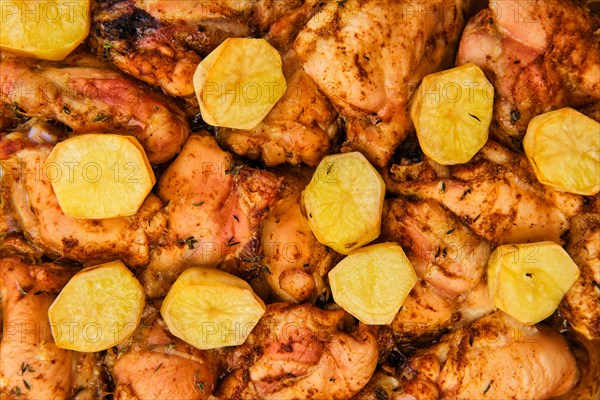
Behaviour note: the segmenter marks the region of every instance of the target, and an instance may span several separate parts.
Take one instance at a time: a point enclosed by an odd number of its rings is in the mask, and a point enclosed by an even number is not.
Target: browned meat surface
[[[581,210],[583,200],[581,196],[556,191],[539,183],[525,157],[510,151],[493,142],[489,141],[484,147],[469,163],[445,168],[438,166],[434,169],[425,160],[415,174],[397,174],[397,180],[390,179],[388,189],[406,196],[435,199],[456,215],[476,234],[495,244],[532,242],[547,240],[563,243],[562,236],[569,228],[569,219]]]
[[[443,330],[465,324],[493,311],[494,307],[488,296],[484,276],[488,258],[491,252],[490,244],[478,237],[457,218],[433,200],[411,201],[401,197],[394,199],[386,200],[383,216],[382,233],[382,240],[398,242],[402,246],[418,275],[419,281],[410,293],[391,325],[398,340],[414,340],[423,335],[431,335]]]
[[[213,137],[206,135],[192,135],[178,156],[162,175],[159,181],[157,193],[165,205],[164,212],[168,220],[165,230],[161,232],[157,245],[152,251],[150,264],[141,273],[141,279],[151,297],[164,295],[181,271],[188,266],[197,265],[215,266],[224,261],[231,262],[256,257],[260,248],[259,228],[261,220],[271,204],[277,199],[280,193],[281,180],[270,172],[257,170],[234,162],[233,157],[219,148]]]
[[[469,22],[462,36],[457,58],[457,64],[472,62],[480,65],[494,86],[496,93],[494,108],[494,118],[491,129],[497,139],[514,148],[519,149],[529,121],[538,114],[567,106],[576,107],[600,101],[600,44],[599,37],[600,17],[570,0],[539,0],[527,2],[515,0],[496,1],[491,8],[482,11]]]
[[[63,258],[87,264],[94,264],[119,258],[129,265],[135,267],[146,265],[149,261],[150,240],[148,227],[155,218],[160,219],[162,203],[156,196],[150,195],[135,216],[97,220],[81,219],[68,216],[63,213],[47,176],[42,166],[51,149],[50,145],[32,145],[28,143],[6,160],[2,160],[3,168],[1,191],[7,202],[3,205],[7,221],[12,221],[3,233],[22,233],[34,246],[54,258]],[[0,147],[11,147],[11,139],[1,138]]]
[[[382,167],[387,164],[396,147],[407,135],[410,125],[407,106],[411,95],[424,75],[451,65],[454,48],[464,24],[465,1],[358,1],[330,2],[312,18],[298,36],[294,45],[306,72],[346,118],[347,137],[344,150],[360,150],[375,164]]]
[[[578,377],[578,372],[575,359],[562,336],[558,333],[544,327],[524,326],[506,315],[499,312],[480,319],[469,326],[460,329],[443,337],[439,343],[418,352],[410,361],[406,372],[415,376],[404,384],[400,397],[411,395],[419,399],[434,399],[438,398],[451,399],[543,399],[564,394],[576,384]]]
[[[573,328],[590,340],[600,340],[600,214],[580,214],[572,219],[572,224],[566,249],[569,254],[579,267],[581,274],[579,278],[567,293],[560,307],[561,315],[567,319]]]
[[[337,114],[328,100],[319,90],[315,83],[304,71],[300,65],[295,52],[291,51],[283,58],[284,66],[284,71],[287,82],[287,91],[263,121],[255,128],[249,131],[223,128],[218,130],[217,135],[219,142],[234,153],[251,158],[261,158],[267,166],[273,166],[286,162],[293,164],[304,163],[311,166],[316,166],[321,159],[331,151],[334,143],[338,136]]]
[[[143,146],[151,162],[158,163],[167,161],[178,152],[189,134],[189,128],[184,113],[170,100],[126,77],[122,74],[105,67],[99,67],[97,62],[79,60],[77,65],[37,61],[23,58],[5,58],[0,64],[0,77],[1,103],[17,105],[25,115],[60,121],[71,128],[75,134],[95,132],[121,133],[135,136]]]
[[[346,333],[340,329],[347,314],[343,311],[324,311],[308,304],[295,306],[282,303],[268,305],[266,313],[243,345],[231,350],[228,360],[229,365],[234,371],[225,378],[219,394],[220,398],[232,400],[249,399],[281,400],[288,399],[348,399],[358,392],[368,381],[376,367],[378,354],[376,340],[371,328],[361,324],[352,333]]]
[[[116,384],[115,399],[167,399],[205,400],[209,398],[214,391],[218,372],[218,366],[212,354],[201,351],[189,345],[170,334],[155,305],[148,304],[142,317],[142,323],[132,338],[117,346],[114,351],[109,351],[104,361],[113,375]]]
[[[255,267],[267,266],[269,271],[262,271],[261,278],[265,280],[273,297],[278,300],[293,303],[314,301],[326,288],[322,278],[329,271],[333,264],[334,252],[327,249],[327,247],[317,241],[301,211],[300,200],[301,192],[309,181],[312,175],[311,170],[304,168],[300,169],[290,168],[283,172],[285,186],[280,199],[272,206],[270,211],[265,217],[261,226],[261,235],[262,255],[253,263]]]

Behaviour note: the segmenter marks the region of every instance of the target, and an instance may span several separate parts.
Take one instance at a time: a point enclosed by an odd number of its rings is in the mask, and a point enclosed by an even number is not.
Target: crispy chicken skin
[[[92,46],[99,56],[109,60],[120,69],[137,78],[162,89],[165,93],[175,96],[190,96],[194,94],[192,78],[199,62],[228,37],[267,36],[269,41],[283,51],[289,44],[307,20],[317,11],[319,1],[279,1],[275,0],[225,1],[190,0],[186,1],[156,0],[100,1],[94,13],[90,38]]]
[[[581,275],[565,296],[560,306],[561,315],[566,318],[574,329],[590,340],[600,340],[600,214],[581,214],[573,218],[571,222],[572,226],[570,231],[566,250],[579,267]]]
[[[151,162],[158,163],[167,161],[178,152],[189,134],[189,128],[184,113],[178,109],[174,102],[117,72],[105,67],[99,67],[96,61],[93,66],[88,65],[85,59],[79,60],[73,65],[20,58],[6,58],[0,64],[0,101],[4,104],[16,104],[23,110],[23,114],[57,120],[72,128],[75,134],[103,132],[129,134],[135,136],[143,146]]]
[[[286,168],[282,174],[284,178],[284,188],[280,200],[273,205],[261,224],[261,232],[262,258],[255,263],[268,266],[268,272],[263,272],[263,277],[266,281],[274,297],[279,300],[294,303],[313,301],[323,292],[325,285],[322,278],[333,265],[334,252],[329,250],[316,239],[302,213],[300,202],[300,196],[302,191],[311,178],[311,171],[307,168]]]
[[[272,173],[251,168],[234,162],[232,155],[220,149],[212,135],[191,135],[178,156],[162,175],[158,184],[157,194],[165,204],[164,211],[168,220],[166,227],[152,251],[150,264],[142,271],[140,276],[148,295],[152,297],[164,295],[181,271],[189,266],[196,265],[215,266],[223,261],[230,262],[256,257],[260,248],[260,238],[258,232],[261,220],[271,204],[279,197],[282,181]]]
[[[231,400],[252,399],[278,400],[291,399],[349,399],[361,389],[368,381],[376,367],[378,352],[376,340],[371,328],[361,324],[352,333],[345,333],[340,328],[347,314],[343,310],[335,311],[325,311],[308,304],[298,305],[291,305],[283,303],[275,303],[267,306],[267,311],[244,344],[232,349],[228,359],[229,367],[234,371],[226,377],[220,389],[219,398]]]
[[[439,343],[419,351],[409,361],[406,373],[414,375],[404,385],[401,394],[393,398],[408,398],[412,396],[419,399],[478,399],[482,398],[499,399],[543,399],[564,394],[576,384],[578,377],[578,372],[575,359],[563,337],[559,333],[540,326],[524,326],[500,311],[442,337]]]
[[[285,75],[287,82],[287,91],[261,123],[255,128],[251,130],[242,130],[223,128],[218,129],[217,136],[220,143],[236,154],[253,158],[261,158],[267,166],[274,166],[286,162],[292,164],[304,163],[310,166],[316,166],[320,160],[332,150],[333,144],[338,135],[337,114],[329,101],[319,90],[315,83],[302,69],[293,49],[283,58]]]
[[[61,289],[72,274],[60,273],[54,277],[49,267],[45,270],[35,269],[15,258],[1,258],[0,263],[0,288],[3,323],[2,341],[0,343],[0,393],[8,394],[8,398],[20,394],[32,399],[48,399],[67,398],[71,393],[73,374],[72,368],[75,357],[71,351],[60,349],[54,344],[48,320],[48,309],[56,296],[51,293]],[[37,273],[41,274],[40,279],[36,279]]]
[[[484,280],[484,273],[491,250],[491,245],[476,235],[451,213],[433,200],[412,201],[401,197],[386,200],[382,220],[382,231],[381,240],[398,242],[402,246],[418,275],[419,281],[410,293],[391,325],[397,340],[414,340],[423,335],[433,335],[442,330],[462,325],[492,312],[494,307],[487,293],[487,286]]]
[[[440,166],[432,167],[423,161],[418,171],[409,174],[397,173],[388,182],[388,190],[408,196],[414,196],[436,200],[460,218],[473,232],[494,244],[533,242],[547,240],[563,243],[562,235],[569,229],[569,219],[580,211],[583,204],[583,197],[558,191],[539,183],[525,157],[509,150],[490,140],[479,153],[468,163],[445,168]]]
[[[121,344],[113,351],[108,351],[104,362],[109,368],[115,381],[115,399],[125,400],[150,399],[168,399],[205,400],[211,396],[215,388],[218,364],[212,354],[198,350],[170,334],[163,320],[159,316],[158,308],[153,304],[148,304],[142,317],[142,323],[132,338]]]
[[[161,211],[162,202],[155,196],[150,194],[135,216],[97,220],[79,219],[65,215],[61,209],[43,165],[52,147],[45,145],[29,145],[13,154],[6,160],[2,160],[2,171],[1,190],[7,199],[6,216],[14,222],[3,233],[22,233],[33,245],[52,257],[72,260],[87,264],[94,264],[113,260],[119,258],[132,267],[142,267],[150,261],[150,238],[147,232],[151,224]],[[0,147],[11,147],[11,139],[1,138]]]
[[[491,128],[497,139],[514,148],[520,148],[529,121],[538,114],[566,106],[577,107],[600,101],[600,49],[598,33],[600,17],[571,0],[543,0],[529,1],[507,0],[492,2],[489,8],[482,11],[469,22],[462,36],[457,58],[457,64],[473,62],[479,65],[495,87],[494,119]]]
[[[453,51],[465,22],[464,13],[468,2],[460,0],[450,1],[413,1],[354,0],[341,2],[328,2],[324,8],[312,18],[298,36],[294,45],[306,72],[346,118],[347,138],[343,150],[360,150],[375,164],[382,167],[387,164],[396,147],[406,136],[410,127],[408,112],[408,100],[423,76],[450,65]]]

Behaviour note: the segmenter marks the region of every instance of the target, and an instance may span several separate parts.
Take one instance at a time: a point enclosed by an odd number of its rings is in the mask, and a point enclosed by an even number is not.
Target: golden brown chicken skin
[[[464,14],[467,2],[461,1],[361,1],[329,2],[308,22],[295,41],[294,48],[302,62],[303,68],[346,119],[347,137],[343,149],[347,151],[360,150],[375,164],[383,168],[388,163],[397,145],[407,136],[410,125],[408,113],[408,100],[423,76],[450,65],[453,55],[452,50],[457,42],[465,21]]]
[[[106,132],[127,134],[135,136],[144,148],[150,161],[154,163],[164,162],[172,158],[180,149],[189,134],[189,127],[184,113],[169,99],[109,68],[96,61],[89,61],[85,58],[70,64],[40,61],[23,58],[6,58],[0,62],[0,103],[18,106],[25,115],[60,121],[72,129],[75,134]]]
[[[281,180],[270,172],[258,170],[233,161],[232,155],[220,149],[212,136],[205,134],[191,136],[178,156],[162,175],[158,183],[157,194],[165,205],[163,210],[168,222],[162,231],[157,231],[158,239],[150,254],[150,264],[139,274],[149,296],[153,297],[164,295],[182,270],[193,265],[216,266],[224,261],[233,264],[233,268],[242,260],[256,257],[260,249],[259,227],[262,219],[272,203],[278,199],[281,188]]]
[[[268,305],[266,313],[244,344],[232,350],[228,358],[228,366],[234,371],[223,381],[218,398],[233,400],[250,399],[280,400],[287,399],[349,399],[361,389],[368,381],[376,367],[378,354],[376,338],[371,328],[361,324],[352,332],[346,334],[341,328],[347,315],[343,310],[335,311],[325,311],[308,304],[300,305],[291,305],[282,303]]]
[[[505,314],[499,312],[480,319],[469,326],[462,328],[443,337],[439,343],[418,352],[408,363],[408,372],[414,376],[406,382],[396,398],[408,398],[412,396],[419,399],[516,399],[544,399],[564,394],[576,384],[578,379],[578,372],[575,359],[563,337],[558,333],[547,328],[522,325]]]
[[[600,47],[597,34],[600,27],[600,17],[573,0],[545,0],[529,1],[507,0],[493,2],[489,8],[482,11],[470,20],[463,33],[457,57],[457,64],[472,62],[480,66],[494,85],[496,93],[491,131],[498,139],[506,145],[519,149],[529,121],[538,114],[567,106],[576,107],[600,101]]]

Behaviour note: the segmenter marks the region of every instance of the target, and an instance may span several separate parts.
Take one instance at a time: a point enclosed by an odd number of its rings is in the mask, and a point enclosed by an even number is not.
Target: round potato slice
[[[260,123],[286,91],[286,81],[282,71],[282,61],[279,53],[265,39],[237,38],[228,38],[198,65],[193,78],[194,87],[204,121],[211,125],[239,129],[253,129]]]
[[[402,248],[396,243],[389,242],[368,246],[353,252],[336,265],[328,274],[333,297],[336,303],[363,323],[370,324],[390,324],[417,281],[417,276],[410,262],[407,258]]]
[[[210,349],[243,344],[254,327],[266,310],[264,303],[253,291],[249,284],[240,278],[214,268],[194,267],[186,270],[180,275],[169,291],[162,304],[161,313],[171,333],[199,349]]]
[[[135,137],[107,134],[87,134],[75,136],[57,144],[45,161],[44,171],[51,183],[62,211],[67,215],[79,218],[99,219],[133,215],[137,212],[155,183],[155,176],[144,150]]]
[[[584,195],[594,195],[600,192],[600,123],[571,108],[564,108],[537,116],[530,121],[523,143],[525,153],[533,168],[539,181],[562,191]]]
[[[411,100],[410,114],[416,130],[419,142],[423,151],[428,157],[441,164],[446,165],[466,163],[481,149],[488,139],[488,131],[492,116],[494,95],[492,86],[479,67],[474,64],[470,63],[458,67],[425,76],[419,88]]]
[[[380,233],[381,217],[385,192],[385,184],[377,171],[360,152],[345,153],[327,156],[320,162],[311,180],[302,193],[302,200],[305,216],[312,231],[320,242],[343,254],[347,254],[378,237]]]
[[[82,352],[95,352],[108,349],[128,339],[136,330],[140,321],[145,302],[145,295],[141,285],[126,266],[120,260],[82,269],[69,281],[49,308],[48,315],[53,337],[58,347]]]
[[[90,0],[0,0],[0,49],[21,55],[51,60],[62,60],[82,42],[87,37],[90,26]]]
[[[553,242],[547,242],[503,245],[496,248],[489,258],[487,274],[489,294],[498,308],[524,324],[535,324],[550,316],[557,308],[563,297],[579,276],[580,272],[577,266],[561,246]]]

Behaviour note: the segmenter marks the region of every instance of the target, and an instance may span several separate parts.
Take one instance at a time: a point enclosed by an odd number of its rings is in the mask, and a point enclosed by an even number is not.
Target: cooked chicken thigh
[[[311,177],[311,170],[307,169],[288,168],[283,175],[285,187],[280,200],[273,205],[261,224],[261,234],[262,256],[253,265],[265,265],[269,271],[262,271],[262,276],[266,281],[274,297],[279,300],[294,303],[313,301],[324,291],[325,285],[322,278],[329,271],[333,264],[334,252],[329,250],[326,246],[318,242],[301,211],[300,198],[301,192],[308,183]]]
[[[341,2],[328,2],[322,11],[316,14],[299,34],[294,45],[306,72],[347,119],[345,151],[360,150],[375,164],[382,167],[387,164],[396,147],[406,136],[410,127],[407,102],[424,75],[450,66],[454,48],[464,24],[464,14],[468,2],[460,0],[448,1],[383,1],[379,0],[361,1],[350,0]]]
[[[396,182],[392,176],[387,189],[407,196],[435,199],[455,214],[478,235],[495,244],[532,242],[547,240],[563,243],[562,235],[569,229],[569,219],[580,211],[583,204],[583,197],[558,191],[539,183],[525,157],[510,151],[490,140],[484,147],[469,163],[445,168],[437,165],[434,170],[426,161],[422,162],[419,170],[413,174],[397,174]]]
[[[92,353],[84,354],[58,348],[54,343],[48,319],[47,312],[56,295],[75,272],[75,270],[50,264],[43,264],[35,267],[24,263],[19,258],[1,258],[0,263],[0,294],[3,323],[2,337],[0,343],[0,398],[56,399],[70,398],[77,392],[76,399],[103,397],[106,388],[100,373],[101,368],[97,354]]]
[[[526,2],[517,0],[493,1],[489,8],[482,11],[469,22],[462,36],[456,64],[473,62],[479,65],[495,87],[494,119],[491,128],[497,139],[518,150],[530,119],[541,113],[567,106],[576,107],[600,101],[600,43],[599,39],[600,17],[571,0],[539,0]]]
[[[170,334],[164,322],[159,316],[158,308],[152,304],[148,304],[142,317],[142,323],[132,338],[117,346],[114,351],[107,352],[104,362],[108,367],[116,383],[115,398],[120,399],[171,399],[203,400],[209,398],[215,389],[218,365],[211,354],[201,351],[182,341]]]
[[[122,70],[139,79],[161,88],[165,93],[175,96],[189,96],[195,94],[192,79],[198,63],[224,40],[230,37],[262,36],[268,34],[269,40],[282,50],[294,39],[301,26],[315,13],[320,3],[314,0],[304,1],[253,0],[237,1],[217,1],[195,0],[180,1],[164,0],[119,0],[100,2],[94,14],[91,35],[91,43],[100,57],[105,57]]]
[[[590,340],[600,340],[600,214],[581,214],[572,219],[568,243],[566,248],[568,253],[577,264],[581,272],[581,275],[565,296],[560,306],[561,315],[566,318],[574,329]]]
[[[559,333],[543,327],[522,325],[505,314],[499,312],[480,319],[469,326],[460,329],[443,337],[439,343],[418,352],[410,361],[405,373],[412,376],[394,398],[408,398],[412,396],[419,399],[507,399],[511,398],[526,399],[544,399],[564,394],[576,384],[578,377],[576,362],[564,339]]]
[[[382,221],[382,240],[398,242],[402,246],[418,275],[419,281],[410,293],[391,325],[397,340],[412,341],[423,335],[433,335],[444,329],[462,325],[493,311],[494,307],[487,293],[487,286],[484,280],[484,273],[491,250],[490,244],[478,237],[454,216],[433,200],[411,201],[401,198],[386,200]]]
[[[376,367],[378,354],[377,343],[371,328],[361,324],[352,333],[346,333],[340,329],[347,314],[342,310],[336,311],[325,311],[307,304],[294,306],[283,303],[277,303],[267,306],[267,311],[244,344],[232,349],[229,358],[229,367],[234,371],[224,379],[219,396],[229,400],[254,399],[276,400],[293,399],[349,399],[361,389],[368,381]]]
[[[233,157],[219,148],[214,138],[208,135],[192,135],[176,158],[159,179],[157,194],[165,204],[164,211],[167,218],[167,225],[151,252],[150,264],[142,271],[140,277],[148,295],[152,297],[164,295],[182,270],[191,265],[215,266],[222,262],[230,262],[256,257],[260,248],[259,228],[261,220],[271,204],[278,198],[282,181],[270,172],[257,170],[234,162]]]
[[[12,226],[6,226],[2,233],[22,233],[32,244],[53,258],[63,258],[87,264],[94,264],[113,260],[118,258],[130,266],[139,267],[146,265],[150,259],[150,238],[151,225],[162,222],[161,213],[162,202],[155,196],[150,194],[138,213],[133,216],[98,220],[82,219],[67,216],[62,211],[44,167],[44,162],[51,150],[50,146],[29,144],[2,162],[2,176],[0,190],[8,201],[5,205],[6,219],[13,221]],[[0,147],[11,147],[13,140],[1,138]]]
[[[95,132],[116,132],[135,136],[143,146],[151,162],[158,163],[167,161],[177,153],[185,141],[189,133],[188,123],[183,112],[170,100],[110,69],[96,66],[88,66],[85,59],[77,61],[83,65],[68,65],[60,63],[38,61],[21,58],[5,58],[0,64],[0,101],[4,104],[17,105],[27,116],[36,116],[59,121],[70,127],[76,134]]]
[[[337,114],[328,100],[319,90],[313,81],[302,69],[295,53],[291,50],[284,58],[284,72],[287,82],[287,91],[261,123],[255,128],[251,130],[242,130],[222,128],[218,129],[217,134],[219,142],[234,153],[252,158],[261,158],[267,166],[273,166],[286,162],[293,164],[304,163],[311,166],[316,166],[320,160],[332,150],[332,145],[338,135]]]

